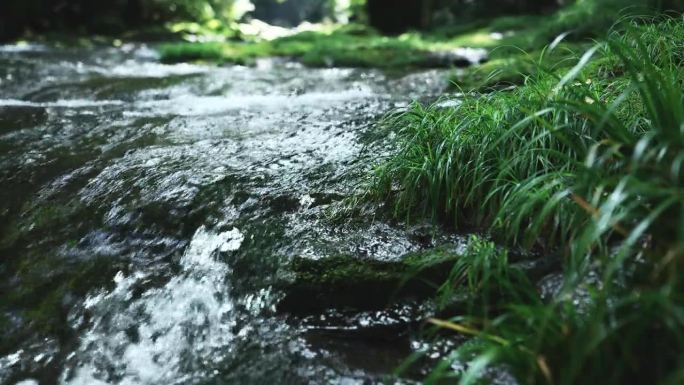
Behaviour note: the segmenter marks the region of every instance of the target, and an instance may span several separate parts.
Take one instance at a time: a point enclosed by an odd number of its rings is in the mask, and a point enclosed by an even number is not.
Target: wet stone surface
[[[153,50],[144,46],[62,50],[33,45],[0,47],[0,244],[0,385],[36,380],[41,384],[379,384],[414,347],[412,325],[427,312],[420,303],[370,310],[321,309],[317,315],[295,316],[276,311],[284,295],[279,281],[292,258],[318,259],[334,256],[387,262],[443,242],[458,247],[461,239],[395,225],[378,217],[338,223],[326,217],[327,208],[358,191],[359,183],[386,146],[383,135],[373,135],[370,124],[385,112],[414,98],[438,96],[446,85],[442,74],[435,70],[390,77],[374,70],[306,69],[293,64],[261,62],[257,68],[159,64]]]

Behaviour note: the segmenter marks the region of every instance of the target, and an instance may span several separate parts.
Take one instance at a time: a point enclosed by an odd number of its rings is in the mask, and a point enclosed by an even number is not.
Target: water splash
[[[162,287],[150,289],[137,296],[135,292],[148,278],[143,272],[126,277],[120,272],[115,278],[115,288],[109,292],[103,292],[88,298],[85,304],[86,311],[92,314],[90,330],[83,335],[80,349],[71,357],[80,363],[72,373],[65,372],[60,380],[62,384],[83,385],[111,383],[132,384],[186,383],[207,375],[206,371],[187,370],[210,366],[220,361],[224,355],[230,352],[236,324],[233,312],[234,305],[230,297],[226,280],[229,270],[228,266],[216,259],[217,254],[238,250],[245,238],[238,229],[217,233],[202,226],[195,233],[180,262],[182,271]]]

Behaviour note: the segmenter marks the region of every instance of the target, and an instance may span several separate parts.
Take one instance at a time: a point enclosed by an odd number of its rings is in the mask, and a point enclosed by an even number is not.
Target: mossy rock
[[[319,312],[329,308],[364,310],[381,309],[399,299],[424,299],[434,295],[440,284],[446,280],[457,255],[441,249],[406,255],[398,261],[382,261],[356,258],[349,256],[334,256],[317,259],[302,257],[295,257],[289,265],[289,276],[283,288],[285,294],[279,305],[279,311],[288,313],[307,314]]]
[[[41,107],[23,106],[4,106],[0,108],[0,134],[5,134],[14,131],[38,126],[45,123],[48,119],[48,115],[46,109]]]

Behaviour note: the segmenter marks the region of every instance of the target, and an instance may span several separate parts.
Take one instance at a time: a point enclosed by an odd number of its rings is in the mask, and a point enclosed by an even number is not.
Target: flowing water
[[[273,60],[260,62],[256,67],[159,64],[155,52],[143,45],[125,45],[119,48],[57,49],[36,45],[0,46],[0,384],[377,384],[421,344],[410,337],[384,338],[356,332],[371,324],[403,324],[411,322],[410,310],[360,313],[316,327],[310,318],[289,315],[276,310],[282,295],[278,283],[286,273],[287,262],[297,255],[315,259],[333,255],[388,260],[430,245],[423,233],[376,218],[337,222],[327,218],[328,207],[357,192],[364,176],[385,149],[386,139],[370,124],[384,113],[415,98],[439,95],[446,85],[444,74],[433,70],[395,76],[372,70],[312,69]],[[313,318],[336,317],[332,311]]]

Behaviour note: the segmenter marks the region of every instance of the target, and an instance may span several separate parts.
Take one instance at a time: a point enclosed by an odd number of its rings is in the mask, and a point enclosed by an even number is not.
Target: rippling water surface
[[[359,182],[385,148],[385,139],[368,125],[386,112],[417,97],[437,96],[445,87],[443,74],[431,71],[393,76],[372,70],[310,69],[284,62],[264,61],[252,68],[159,64],[153,50],[142,45],[126,45],[121,48],[61,49],[30,45],[0,47],[0,293],[0,384],[376,384],[412,351],[413,341],[318,332],[309,321],[277,312],[276,307],[282,295],[277,288],[287,261],[296,256],[319,258],[331,255],[348,255],[354,258],[392,259],[425,246],[423,238],[393,224],[374,218],[337,223],[326,220],[326,208],[357,191]],[[392,314],[369,312],[341,320],[341,331],[376,323],[404,323],[401,309]]]

